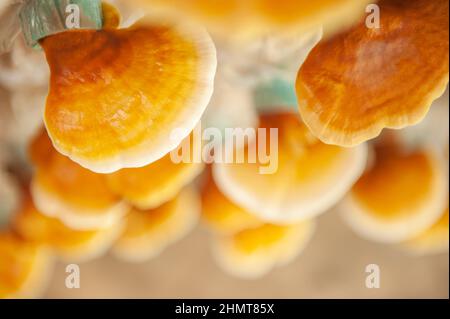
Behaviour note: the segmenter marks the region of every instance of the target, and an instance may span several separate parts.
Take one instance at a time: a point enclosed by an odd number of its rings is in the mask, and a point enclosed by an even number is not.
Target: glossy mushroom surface
[[[300,112],[303,119],[315,136],[327,143],[345,146],[353,146],[378,136],[383,128],[394,128],[398,129],[419,123],[426,115],[432,102],[443,94],[447,85],[449,76],[449,2],[445,0],[430,1],[426,0],[401,1],[397,0],[383,0],[378,3],[380,10],[380,28],[367,27],[365,20],[348,31],[323,41],[313,49],[299,71],[296,86]]]
[[[71,30],[46,37],[39,42],[44,49],[51,72],[49,93],[44,116],[46,127],[56,149],[82,166],[98,173],[111,173],[123,168],[145,166],[159,159],[177,146],[197,124],[211,97],[216,66],[216,55],[214,46],[207,33],[200,28],[178,22],[169,22],[156,19],[144,18],[129,28],[121,29],[106,28],[102,30]],[[171,139],[171,132],[176,129],[186,130],[186,136]]]

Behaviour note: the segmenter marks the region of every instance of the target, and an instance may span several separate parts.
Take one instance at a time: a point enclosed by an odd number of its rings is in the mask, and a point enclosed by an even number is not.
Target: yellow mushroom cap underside
[[[264,222],[255,214],[248,212],[232,202],[221,193],[210,176],[202,192],[202,220],[207,227],[215,233],[222,234],[233,234],[250,228],[254,228],[264,224]]]
[[[416,151],[407,153],[392,149],[377,151],[375,165],[365,173],[355,185],[342,204],[342,213],[345,220],[358,234],[375,241],[390,243],[399,243],[413,238],[433,225],[441,216],[446,204],[447,190],[447,183],[442,162],[434,154],[426,151]]]
[[[355,148],[342,148],[325,144],[313,137],[301,122],[297,115],[288,113],[262,114],[260,121],[260,128],[266,129],[267,143],[270,144],[271,137],[270,128],[278,128],[278,142],[272,145],[278,145],[278,150],[271,149],[269,145],[261,153],[259,149],[266,144],[257,140],[236,152],[245,152],[243,163],[217,163],[213,165],[213,176],[218,187],[224,195],[238,205],[258,215],[261,219],[275,223],[288,223],[310,218],[324,212],[339,201],[353,185],[364,171],[367,157],[367,148],[364,144]],[[256,156],[256,163],[249,161],[250,155],[259,153],[270,154],[272,163],[277,160],[278,169],[272,174],[262,174],[261,167],[267,167],[267,161],[261,161],[260,156]]]
[[[128,202],[139,209],[146,210],[156,208],[175,197],[185,186],[193,181],[196,177],[200,175],[204,168],[204,164],[192,161],[188,162],[174,163],[169,153],[161,159],[151,164],[141,168],[137,168],[123,169],[107,176],[108,185],[114,193],[121,196]],[[184,141],[190,140],[190,145],[194,145],[192,136]]]
[[[197,191],[191,187],[182,190],[176,198],[155,209],[143,211],[135,209],[126,217],[124,232],[113,247],[113,252],[118,258],[132,262],[141,262],[155,257],[170,245],[174,243],[189,233],[194,228],[197,223],[200,212],[200,200]]]
[[[48,251],[44,246],[24,241],[24,240],[9,232],[2,232],[0,235],[0,298],[37,298],[45,287],[50,272],[52,261]]]
[[[55,250],[58,256],[67,261],[75,261],[79,262],[94,259],[104,254],[112,245],[121,233],[122,227],[120,222],[110,227],[98,230],[84,231],[73,230],[55,218],[48,217],[40,213],[34,206],[30,198],[24,204],[22,208],[15,216],[13,220],[13,224],[15,231],[28,241],[48,246]]]
[[[413,254],[420,255],[447,252],[449,247],[449,209],[448,206],[441,218],[433,226],[407,242],[403,243],[403,248],[404,248]]]
[[[137,0],[136,2],[149,5],[150,10],[161,9],[171,9],[176,12],[189,15],[200,20],[207,25],[210,30],[222,36],[240,37],[245,39],[288,29],[294,29],[300,32],[307,31],[323,26],[328,30],[335,31],[350,25],[358,20],[363,15],[365,6],[371,1],[365,0],[274,0],[220,0],[216,1],[206,0]]]
[[[145,166],[159,159],[177,146],[194,128],[200,119],[211,97],[217,60],[214,46],[206,31],[190,25],[153,19],[144,19],[129,28],[123,29],[108,28],[101,30],[71,30],[44,38],[40,43],[45,51],[51,72],[49,93],[44,116],[46,127],[56,149],[82,166],[99,173],[111,173],[123,168]],[[171,133],[176,129],[187,131],[186,135],[174,137]]]
[[[369,28],[364,20],[357,26],[346,32],[324,41],[313,49],[299,71],[296,86],[300,112],[303,119],[315,136],[327,143],[345,146],[353,146],[378,136],[383,128],[400,128],[420,122],[425,116],[432,102],[444,93],[449,77],[449,0],[425,0],[384,0],[379,2],[380,10],[380,28]]]
[[[129,210],[128,205],[116,195],[109,190],[105,176],[91,172],[55,151],[44,130],[34,141],[30,147],[30,157],[37,167],[31,181],[31,192],[35,203],[40,212],[50,217],[58,218],[69,227],[78,230],[85,230],[107,228],[117,223]]]
[[[311,220],[287,226],[267,224],[254,228],[247,229],[233,235],[218,237],[214,240],[212,249],[215,257],[219,264],[224,270],[233,275],[249,279],[261,277],[267,273],[273,268],[285,265],[297,257],[306,246],[313,234],[315,229],[315,221]]]

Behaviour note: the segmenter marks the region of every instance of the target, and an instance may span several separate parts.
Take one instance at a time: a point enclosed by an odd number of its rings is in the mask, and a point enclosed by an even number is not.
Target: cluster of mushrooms
[[[47,36],[38,42],[44,53],[28,49],[19,37],[12,46],[12,51],[0,61],[0,104],[0,132],[0,298],[39,296],[52,269],[55,257],[68,262],[85,262],[109,252],[129,262],[147,261],[190,232],[200,219],[211,234],[212,253],[225,272],[244,278],[257,278],[293,260],[306,247],[314,233],[317,217],[333,208],[340,210],[344,221],[360,235],[372,241],[399,246],[402,251],[420,254],[448,251],[448,131],[440,132],[426,124],[434,110],[448,114],[449,34],[449,0],[322,0],[318,1],[300,0],[147,0],[117,1],[103,5],[103,30],[72,30]],[[204,127],[278,128],[278,168],[274,174],[259,174],[260,163],[174,163],[168,153],[192,138],[191,133],[201,120]],[[380,28],[366,26],[367,4],[375,2],[380,10]],[[147,15],[123,28],[119,11],[141,13],[148,9]],[[233,151],[244,155],[261,146],[250,140]],[[187,133],[174,138],[171,132],[177,128]],[[0,0],[0,13],[8,5],[6,0]]]

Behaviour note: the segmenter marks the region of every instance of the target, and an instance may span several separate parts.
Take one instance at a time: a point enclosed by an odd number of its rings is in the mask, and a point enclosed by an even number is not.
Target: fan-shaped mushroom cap
[[[192,188],[186,188],[174,199],[155,209],[143,211],[135,209],[126,217],[126,221],[125,230],[114,246],[113,253],[119,258],[127,261],[136,262],[140,262],[155,257],[167,247],[185,236],[196,225],[200,211],[200,202],[197,191]]]
[[[251,228],[261,226],[265,223],[257,217],[257,214],[247,212],[242,208],[233,203],[220,192],[212,178],[209,177],[202,191],[202,218],[204,222],[213,232],[221,234],[232,234]]]
[[[182,129],[190,133],[200,119],[212,95],[216,61],[215,48],[207,33],[195,27],[180,23],[162,22],[155,19],[144,19],[127,29],[81,30],[71,30],[46,37],[39,43],[44,48],[51,72],[50,88],[44,117],[47,129],[56,149],[84,167],[99,173],[110,173],[126,167],[142,167],[159,159],[177,146],[188,135],[173,139],[170,133],[175,129]]]
[[[37,166],[36,171],[32,179],[31,188],[33,199],[39,211],[48,216],[58,218],[71,229],[83,230],[96,229],[113,226],[128,212],[129,206],[109,190],[105,176],[94,173],[80,166],[66,157],[60,154],[53,148],[44,130],[35,140],[30,147],[30,157]]]
[[[325,29],[327,33],[333,33],[351,25],[357,21],[363,14],[367,4],[376,1],[362,0],[320,0],[316,1],[300,0],[285,0],[281,1],[273,0],[253,0],[254,4],[252,9],[262,16],[268,24],[280,27],[285,26],[291,26],[301,30],[308,30],[322,25]]]
[[[277,32],[288,28],[303,31],[308,31],[314,28],[324,25],[330,30],[338,30],[355,22],[364,12],[365,5],[371,1],[365,0],[321,0],[317,1],[299,0],[284,0],[280,1],[274,0],[221,0],[217,1],[203,0],[139,0],[138,3],[148,4],[149,10],[162,9],[171,9],[178,13],[187,14],[202,21],[217,35],[245,39],[266,34],[270,32]]]
[[[47,282],[51,267],[52,261],[48,251],[44,246],[37,244],[25,241],[11,232],[0,232],[0,298],[35,298],[41,293]]]
[[[235,203],[249,211],[257,213],[261,219],[277,223],[287,223],[298,220],[310,218],[324,212],[341,199],[361,175],[366,165],[367,149],[365,145],[355,148],[342,148],[325,144],[313,137],[295,114],[287,113],[262,114],[260,121],[260,128],[265,128],[268,142],[274,135],[267,129],[278,128],[278,149],[272,149],[268,146],[263,152],[271,154],[273,162],[278,157],[278,169],[272,174],[262,174],[260,168],[268,165],[257,158],[256,164],[247,160],[243,163],[217,163],[213,165],[213,175],[219,189]],[[243,149],[236,151],[245,153],[244,158],[249,158],[248,154],[254,153],[258,154],[264,143],[258,143],[258,139],[249,144]]]
[[[192,161],[187,163],[173,163],[170,153],[161,159],[147,166],[140,168],[123,169],[107,176],[108,185],[114,193],[124,198],[125,200],[141,210],[153,209],[174,198],[185,186],[193,181],[204,170],[204,164]],[[190,145],[194,146],[192,135],[184,141],[190,140]]]
[[[353,146],[379,135],[383,128],[400,128],[420,122],[426,114],[433,100],[442,95],[448,82],[449,66],[449,0],[430,1],[426,0],[399,1],[395,0],[384,0],[379,2],[381,20],[379,29],[369,28],[364,21],[350,30],[321,43],[313,49],[298,73],[297,84],[297,92],[302,118],[316,136],[326,143],[344,146]]]
[[[447,207],[444,213],[440,219],[430,228],[420,234],[416,237],[410,240],[403,244],[404,248],[414,254],[418,254],[420,255],[434,253],[439,253],[448,251],[449,245],[449,208]]]
[[[376,157],[374,165],[366,171],[344,200],[342,207],[342,213],[345,221],[359,234],[371,240],[389,243],[399,243],[417,236],[435,223],[443,213],[447,192],[447,184],[442,163],[432,152],[424,151],[404,152],[394,147],[375,148]]]
[[[30,198],[24,200],[23,206],[16,215],[13,221],[14,229],[24,238],[29,241],[49,246],[56,251],[57,255],[63,259],[69,261],[85,261],[93,259],[102,255],[107,251],[118,237],[122,229],[120,222],[107,228],[97,230],[83,231],[74,230],[68,227],[57,219],[48,217],[40,213],[34,206]]]
[[[293,260],[304,248],[314,233],[315,225],[315,221],[304,221],[301,223],[284,226],[267,224],[254,228],[244,230],[232,235],[216,238],[213,247],[213,252],[220,266],[226,271],[236,276],[250,279],[260,277],[269,272],[272,268],[285,265]]]

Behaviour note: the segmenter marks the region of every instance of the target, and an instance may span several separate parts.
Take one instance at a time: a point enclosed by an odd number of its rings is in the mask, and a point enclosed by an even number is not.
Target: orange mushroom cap
[[[202,191],[202,218],[207,227],[215,233],[224,234],[233,234],[246,229],[253,228],[263,225],[265,222],[258,218],[257,214],[248,212],[232,202],[221,193],[211,177],[209,177]]]
[[[52,146],[45,131],[43,131],[30,146],[30,157],[37,166],[35,174],[32,178],[31,189],[33,199],[39,211],[48,216],[57,218],[72,229],[85,230],[103,228],[107,228],[113,225],[125,215],[129,209],[128,205],[110,191],[107,185],[105,176],[94,173],[80,166],[66,157],[58,153]]]
[[[48,251],[44,246],[26,241],[9,231],[4,231],[0,233],[0,298],[34,298],[39,296],[46,285],[50,272],[52,261]]]
[[[420,122],[427,113],[432,102],[444,93],[449,76],[449,0],[410,0],[406,1],[392,0],[383,0],[379,2],[380,8],[380,29],[369,28],[364,21],[350,30],[321,43],[313,49],[299,71],[296,86],[300,111],[303,119],[315,136],[327,143],[345,146],[353,146],[378,136],[383,128],[400,128]]]
[[[267,224],[254,228],[250,228],[228,236],[217,237],[213,243],[213,253],[219,264],[225,271],[233,275],[249,279],[261,277],[275,267],[282,266],[292,261],[306,246],[314,232],[315,226],[314,221],[304,221],[301,223],[285,226]]]
[[[411,152],[405,152],[395,146],[375,147],[375,164],[366,171],[347,196],[342,205],[342,213],[345,221],[359,234],[371,240],[389,243],[399,243],[413,238],[430,227],[440,218],[446,204],[447,190],[447,183],[442,162],[431,152],[424,150],[418,150]]]
[[[449,208],[447,207],[444,213],[440,219],[431,227],[412,239],[402,244],[405,249],[413,254],[423,255],[424,254],[447,252],[449,247]]]
[[[313,137],[295,114],[288,113],[263,114],[260,119],[260,128],[265,128],[268,141],[273,137],[270,128],[278,129],[278,150],[270,149],[270,145],[265,149],[266,155],[270,152],[274,162],[277,155],[278,169],[272,174],[261,174],[260,168],[268,165],[257,158],[256,163],[247,160],[243,163],[217,163],[213,165],[213,175],[219,189],[235,203],[249,211],[257,213],[260,218],[275,223],[287,223],[310,218],[324,212],[339,201],[352,186],[361,175],[366,165],[367,149],[365,145],[352,149],[342,148],[325,144]],[[243,149],[238,149],[237,153],[244,152],[244,158],[248,159],[250,153],[257,154],[264,143],[258,143],[259,137],[255,141],[250,143]]]
[[[371,1],[365,0],[318,0],[314,1],[302,0],[219,0],[139,0],[138,3],[148,4],[150,9],[167,8],[183,14],[187,14],[204,22],[212,31],[221,36],[248,38],[263,35],[272,32],[277,32],[288,28],[305,31],[324,25],[331,30],[338,30],[353,23],[363,14],[365,5]]]
[[[82,166],[99,173],[110,173],[126,167],[142,167],[159,159],[177,146],[185,136],[174,139],[170,133],[175,129],[185,129],[188,133],[194,128],[204,111],[212,94],[216,62],[215,47],[206,32],[190,25],[153,19],[144,19],[127,29],[81,30],[72,30],[49,36],[41,40],[40,44],[44,48],[51,72],[50,87],[44,118],[47,129],[56,149]]]
[[[108,185],[114,193],[121,196],[128,202],[140,209],[145,210],[156,208],[175,197],[185,186],[193,181],[204,170],[204,164],[192,162],[186,163],[173,163],[170,153],[161,159],[151,164],[141,168],[137,168],[123,169],[107,176]],[[192,135],[184,141],[190,140],[190,146],[194,145]]]
[[[121,233],[121,222],[104,229],[85,231],[78,231],[70,228],[57,219],[48,217],[40,213],[33,204],[30,198],[25,198],[22,209],[16,214],[13,220],[14,229],[24,238],[28,241],[45,245],[54,249],[58,256],[67,261],[77,261],[77,262],[90,260],[98,257],[104,254],[111,246]]]
[[[200,202],[197,191],[192,188],[185,188],[177,197],[170,201],[155,209],[143,211],[134,208],[126,218],[126,223],[124,232],[113,247],[113,253],[119,258],[127,261],[136,262],[144,261],[157,256],[166,248],[186,235],[193,229],[197,222],[200,211]]]

